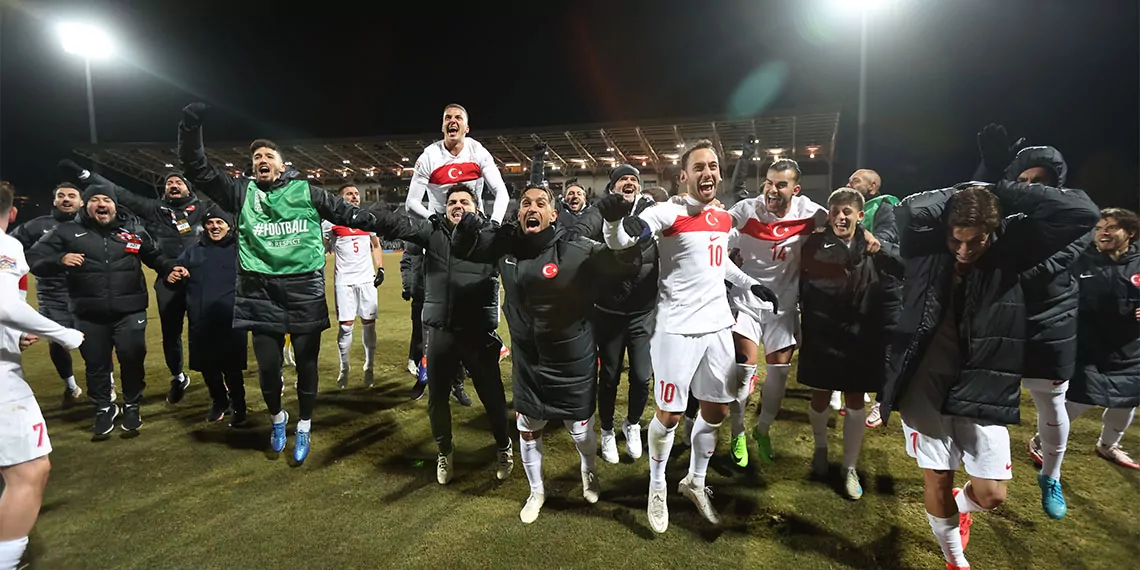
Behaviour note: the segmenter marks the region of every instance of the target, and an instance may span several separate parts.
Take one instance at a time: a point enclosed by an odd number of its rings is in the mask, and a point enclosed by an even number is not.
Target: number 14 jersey
[[[743,262],[741,268],[745,273],[776,293],[781,308],[793,309],[798,301],[801,249],[808,236],[827,222],[827,210],[805,196],[793,196],[787,213],[779,218],[767,211],[763,197],[751,198],[736,203],[729,213],[739,234],[737,242]]]

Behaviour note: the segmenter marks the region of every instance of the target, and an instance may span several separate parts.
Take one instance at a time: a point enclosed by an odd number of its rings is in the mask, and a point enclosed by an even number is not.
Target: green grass
[[[477,397],[474,408],[454,407],[457,463],[454,482],[443,488],[434,482],[434,446],[426,416],[426,401],[407,401],[412,379],[405,370],[410,306],[399,298],[398,255],[384,256],[391,277],[381,288],[377,387],[361,388],[359,330],[353,348],[353,384],[345,391],[335,389],[337,354],[333,330],[325,333],[320,362],[321,390],[314,422],[313,452],[303,467],[291,467],[285,456],[266,456],[268,422],[260,399],[252,350],[246,380],[254,427],[243,431],[202,422],[210,401],[197,373],[184,401],[175,407],[163,401],[169,378],[161,354],[157,316],[152,299],[144,425],[138,437],[91,441],[92,411],[86,406],[60,410],[60,385],[42,344],[24,353],[25,373],[38,395],[54,446],[52,475],[27,557],[33,568],[604,568],[943,568],[942,559],[924,517],[920,471],[905,453],[897,417],[889,427],[868,431],[860,464],[866,495],[856,503],[840,498],[837,481],[827,484],[808,481],[812,442],[806,414],[808,391],[793,381],[772,434],[777,458],[774,468],[728,469],[726,425],[709,479],[724,522],[718,529],[703,521],[674,487],[687,468],[688,452],[674,458],[669,470],[671,525],[665,536],[654,536],[646,522],[647,458],[614,466],[598,461],[603,500],[591,507],[581,497],[577,453],[563,429],[548,431],[544,467],[548,500],[537,523],[527,526],[517,519],[529,489],[517,455],[514,475],[501,485],[493,479],[493,444]],[[1075,422],[1063,474],[1070,512],[1064,522],[1049,521],[1041,511],[1034,470],[1023,449],[1035,418],[1030,399],[1024,395],[1024,425],[1011,427],[1015,470],[1008,503],[996,513],[977,515],[967,555],[976,568],[1135,568],[1140,555],[1140,473],[1121,470],[1092,454],[1100,419],[1093,412]],[[833,476],[841,455],[841,429],[831,428]],[[286,370],[286,409],[296,410],[292,368]],[[1140,443],[1131,433],[1124,443],[1140,454]],[[503,382],[510,388],[510,361],[503,363]],[[75,352],[76,365],[82,385],[82,361]]]

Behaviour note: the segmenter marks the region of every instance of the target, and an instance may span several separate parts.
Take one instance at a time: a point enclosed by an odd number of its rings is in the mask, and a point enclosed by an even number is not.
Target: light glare
[[[88,59],[104,59],[110,57],[113,52],[113,44],[109,36],[102,30],[90,25],[71,23],[64,23],[59,26],[59,32],[63,47],[66,52],[81,56]]]

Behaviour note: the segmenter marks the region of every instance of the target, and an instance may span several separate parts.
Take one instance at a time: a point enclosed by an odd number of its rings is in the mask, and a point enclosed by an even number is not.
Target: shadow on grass
[[[222,423],[206,426],[205,424],[199,429],[193,430],[188,433],[196,442],[214,445],[225,445],[232,449],[239,450],[263,450],[268,448],[268,435],[265,430],[251,429],[253,427],[247,419],[247,424],[240,428],[231,428]]]
[[[325,456],[320,464],[326,467],[368,448],[380,444],[386,439],[400,430],[399,424],[390,418],[382,417],[378,422],[367,426],[347,436],[338,438],[336,443]],[[335,421],[334,417],[329,419]]]

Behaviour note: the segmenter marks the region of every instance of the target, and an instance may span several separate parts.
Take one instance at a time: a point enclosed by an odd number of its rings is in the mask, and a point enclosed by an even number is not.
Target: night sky
[[[842,110],[835,186],[854,168],[859,52],[859,14],[838,10],[838,1],[534,1],[523,4],[417,2],[382,10],[378,7],[402,3],[304,3],[305,11],[288,10],[290,3],[253,1],[0,2],[0,175],[43,204],[58,178],[54,164],[88,136],[82,59],[62,52],[55,26],[62,20],[101,22],[113,31],[122,52],[113,60],[93,65],[96,111],[101,142],[174,141],[180,108],[195,99],[210,103],[206,141],[368,136],[438,131],[442,105],[456,100],[470,109],[473,138],[483,129],[780,111],[835,106]],[[1070,186],[1087,189],[1098,204],[1136,208],[1140,199],[1140,10],[1135,0],[896,0],[870,16],[867,164],[882,173],[885,192],[904,195],[969,179],[977,160],[975,133],[986,122],[1001,122],[1033,143],[1058,146],[1071,164]],[[109,172],[118,182],[133,185],[127,177]]]

